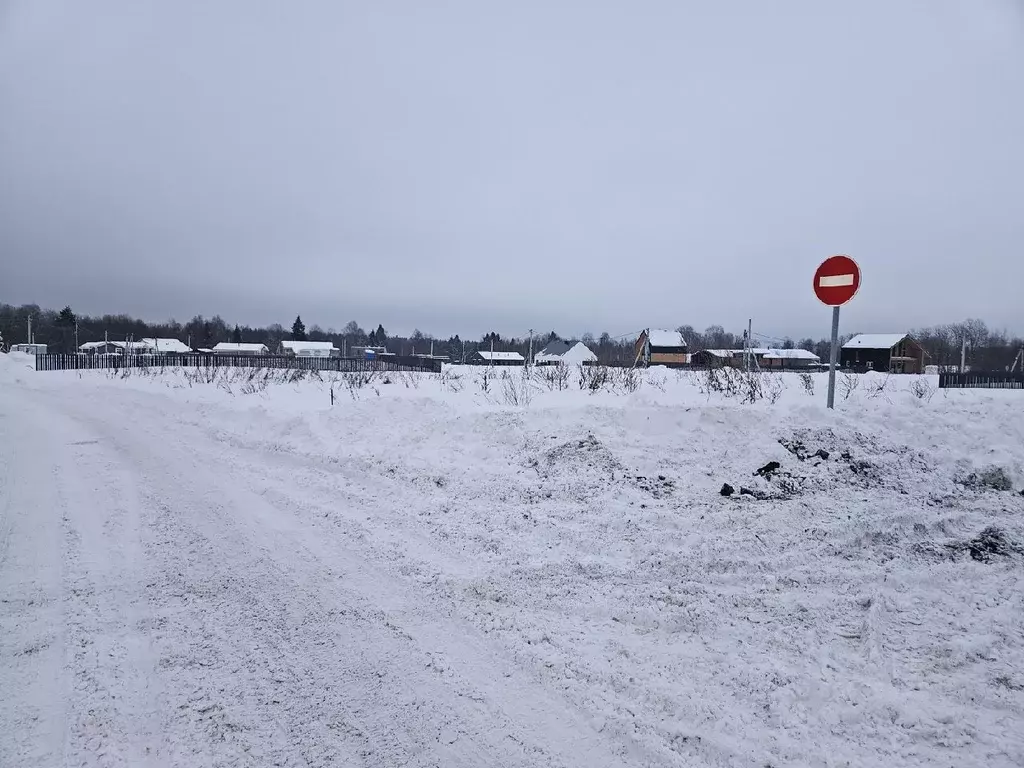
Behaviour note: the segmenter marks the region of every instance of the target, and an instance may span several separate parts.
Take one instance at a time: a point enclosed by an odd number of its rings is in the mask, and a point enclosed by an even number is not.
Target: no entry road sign
[[[814,291],[819,300],[824,304],[835,307],[841,306],[851,300],[859,289],[861,278],[860,269],[854,260],[844,255],[837,255],[827,258],[817,269],[814,276]]]

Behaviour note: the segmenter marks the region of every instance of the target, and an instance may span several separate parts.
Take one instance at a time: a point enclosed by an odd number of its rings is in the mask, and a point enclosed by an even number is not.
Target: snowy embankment
[[[1021,765],[1024,756],[1024,393],[1008,391],[936,391],[926,377],[840,377],[837,412],[823,409],[825,377],[766,376],[753,396],[743,378],[654,370],[599,382],[544,371],[524,387],[520,372],[453,367],[441,376],[256,378],[241,371],[200,382],[196,372],[165,371],[153,376],[24,372],[1,369],[4,475],[0,588],[11,595],[0,618],[0,666],[16,694],[0,704],[0,764],[349,765],[780,766]]]

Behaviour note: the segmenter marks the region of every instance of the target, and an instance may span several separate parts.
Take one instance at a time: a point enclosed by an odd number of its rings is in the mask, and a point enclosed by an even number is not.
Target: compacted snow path
[[[365,515],[366,490],[338,491],[321,512],[264,466],[247,467],[231,457],[231,449],[194,429],[147,416],[144,408],[119,407],[119,415],[103,410],[101,399],[68,400],[44,391],[7,387],[0,405],[0,471],[4,480],[0,534],[1,648],[5,661],[0,713],[14,727],[0,732],[0,764],[24,766],[77,765],[444,765],[448,766],[625,765],[644,762],[640,749],[609,742],[577,711],[515,666],[502,649],[419,591],[414,579],[400,578],[361,551],[361,537],[326,538],[314,521],[328,513]]]

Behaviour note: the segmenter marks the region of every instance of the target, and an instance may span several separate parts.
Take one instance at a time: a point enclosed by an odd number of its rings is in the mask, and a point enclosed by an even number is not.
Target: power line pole
[[[79,323],[76,317],[75,326],[75,349],[77,354],[79,348]]]
[[[533,339],[534,329],[530,328],[529,331],[530,336],[529,339],[529,350],[526,365],[532,364],[533,356]]]
[[[961,357],[960,366],[960,373],[965,373],[966,356],[966,352],[968,344],[966,336],[965,336],[962,341]]]
[[[27,318],[28,326],[28,335],[27,344],[33,344],[32,329],[32,316],[29,314]]]

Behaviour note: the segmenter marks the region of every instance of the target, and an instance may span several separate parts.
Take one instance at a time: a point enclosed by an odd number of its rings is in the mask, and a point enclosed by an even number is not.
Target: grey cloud
[[[603,2],[466,3],[13,2],[0,16],[0,299],[183,319],[198,311],[248,323],[283,322],[296,313],[325,327],[349,320],[443,333],[518,332],[529,326],[622,333],[647,325],[740,326],[750,317],[772,334],[826,334],[829,314],[812,297],[809,279],[818,260],[844,251],[859,259],[865,274],[862,293],[844,312],[844,328],[881,331],[975,316],[1022,331],[1024,172],[1024,16],[1012,1],[907,3]]]

